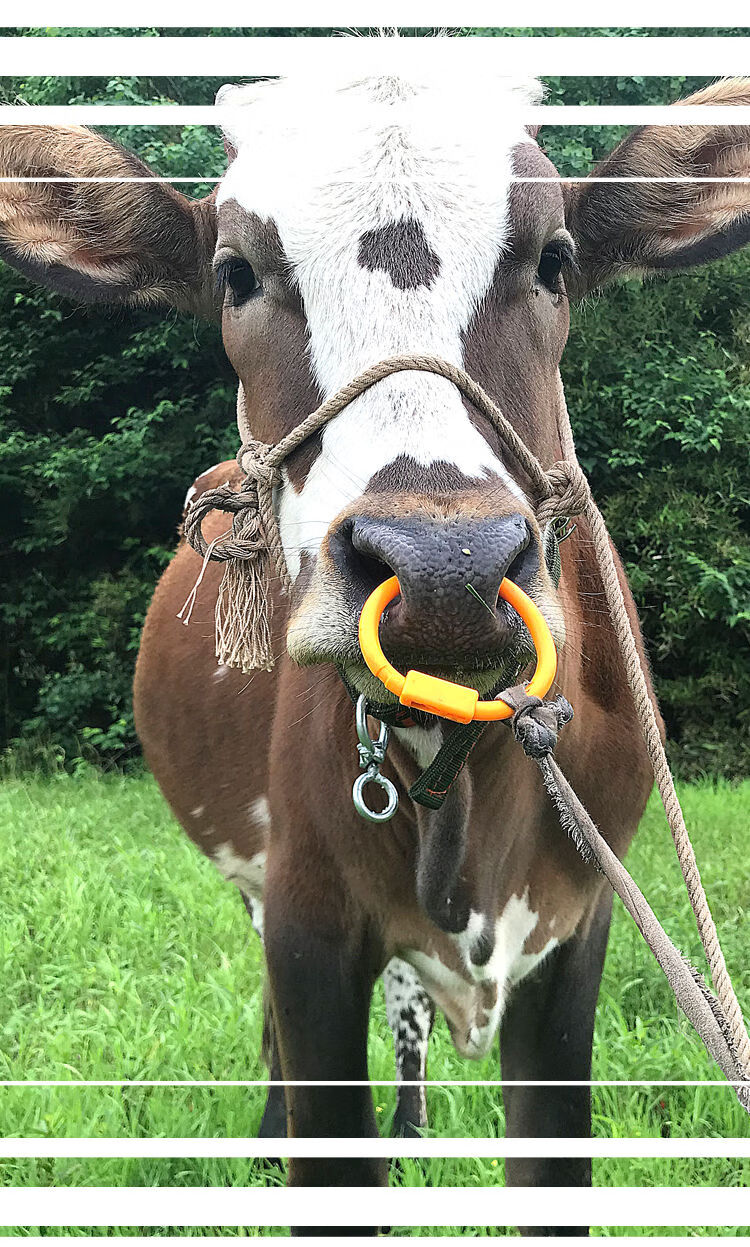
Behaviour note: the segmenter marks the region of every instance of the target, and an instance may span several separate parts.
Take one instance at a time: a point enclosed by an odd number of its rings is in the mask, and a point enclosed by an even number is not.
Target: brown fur
[[[336,864],[337,894],[366,915],[380,949],[380,967],[406,947],[433,952],[471,984],[453,941],[429,922],[415,900],[415,868],[418,831],[411,805],[405,801],[393,822],[374,831],[362,824],[351,804],[351,786],[356,773],[351,704],[332,667],[297,668],[283,656],[277,672],[248,675],[229,670],[218,679],[213,647],[213,607],[221,569],[210,566],[189,628],[175,618],[200,571],[200,558],[183,544],[161,581],[144,628],[135,689],[137,725],[147,759],[179,821],[209,856],[225,842],[246,860],[265,847],[265,832],[251,822],[247,811],[261,794],[269,796],[274,820],[270,852],[306,865],[295,887],[319,886],[309,864],[323,857]],[[488,731],[469,762],[474,794],[469,851],[464,871],[475,908],[494,916],[529,884],[529,905],[541,915],[524,951],[539,952],[549,938],[553,919],[555,937],[562,940],[587,924],[602,885],[563,834],[532,763],[525,758],[504,724]],[[562,690],[575,706],[576,717],[561,737],[557,757],[576,790],[619,856],[625,854],[652,782],[614,637],[601,623],[604,597],[584,522],[561,548],[564,568],[561,589],[568,634],[553,692]],[[385,772],[407,787],[419,771],[412,757],[394,741]],[[204,489],[230,478],[235,465],[227,463],[200,480]],[[276,603],[277,652],[282,653],[287,606]],[[226,517],[213,514],[204,526],[208,541],[226,526]],[[439,1001],[455,1027],[468,1025],[448,999]],[[623,581],[632,621],[638,627],[632,600]],[[577,590],[581,577],[588,587],[585,597]]]

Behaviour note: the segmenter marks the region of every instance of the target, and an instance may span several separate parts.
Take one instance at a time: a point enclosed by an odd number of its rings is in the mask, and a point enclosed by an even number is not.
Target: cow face
[[[596,172],[618,182],[588,181],[565,194],[560,184],[514,181],[555,175],[522,123],[523,107],[540,96],[535,84],[441,82],[382,77],[350,84],[280,83],[224,90],[220,101],[234,107],[226,137],[231,165],[217,195],[196,205],[161,183],[5,183],[0,191],[0,243],[5,259],[54,288],[84,300],[137,304],[161,302],[210,316],[218,311],[218,282],[225,346],[244,387],[253,435],[272,443],[368,364],[398,353],[434,354],[464,367],[485,386],[544,464],[559,458],[561,397],[558,368],[568,329],[568,299],[623,273],[664,271],[707,260],[740,246],[750,235],[750,193],[746,184],[628,183],[628,178],[749,177],[750,133],[746,127],[641,127],[622,143]],[[445,379],[403,372],[363,394],[289,461],[275,502],[294,588],[287,647],[299,662],[335,660],[366,690],[356,637],[358,611],[373,586],[395,571],[403,589],[383,623],[383,645],[394,660],[465,678],[484,692],[527,655],[523,628],[496,596],[504,574],[533,596],[560,640],[562,614],[543,554],[544,540],[529,504],[528,484],[503,452],[493,430]],[[148,178],[140,161],[86,130],[27,126],[0,129],[0,176]],[[731,79],[691,98],[694,103],[747,104],[749,82]]]
[[[288,82],[223,90],[219,101],[236,109],[226,137],[233,158],[217,198],[218,236],[214,264],[224,294],[223,341],[243,385],[254,434],[273,442],[367,366],[397,354],[432,354],[470,369],[542,455],[560,458],[556,418],[560,395],[557,369],[569,326],[563,271],[575,255],[559,186],[514,187],[514,171],[554,177],[554,170],[523,126],[521,108],[540,94],[536,84],[500,85],[473,98],[466,85],[437,88],[395,78],[377,78],[345,87],[314,87],[312,97]],[[277,501],[280,528],[294,589],[287,646],[298,662],[337,661],[356,685],[367,679],[357,644],[357,619],[366,597],[386,576],[398,575],[402,593],[384,618],[382,640],[391,658],[491,687],[526,655],[525,632],[515,612],[498,600],[498,586],[506,573],[535,598],[559,640],[563,622],[527,491],[516,464],[506,461],[492,426],[469,407],[453,384],[434,375],[402,373],[383,381],[352,403],[288,463]]]

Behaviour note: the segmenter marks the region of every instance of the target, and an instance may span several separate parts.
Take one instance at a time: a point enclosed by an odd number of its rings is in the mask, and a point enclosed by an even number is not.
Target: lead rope
[[[211,559],[227,563],[216,604],[217,660],[245,671],[273,668],[270,632],[271,599],[270,580],[274,574],[283,593],[288,593],[291,583],[275,512],[273,490],[282,483],[281,466],[286,458],[373,385],[400,371],[417,371],[437,375],[452,383],[488,419],[531,481],[536,497],[535,513],[541,528],[556,518],[584,515],[590,523],[594,548],[614,630],[622,655],[627,679],[716,992],[742,1077],[750,1080],[750,1039],[731,983],[663,745],[633,631],[630,624],[606,526],[577,459],[561,383],[561,442],[565,458],[546,471],[487,393],[464,370],[435,356],[402,355],[381,362],[361,373],[308,416],[275,446],[245,439],[236,459],[247,476],[238,492],[227,484],[196,497],[184,520],[185,537],[205,561]],[[230,532],[208,544],[202,533],[202,521],[214,509],[235,515]],[[238,394],[238,424],[244,439],[249,430],[241,385]],[[747,1109],[749,1088],[737,1092]],[[613,883],[632,914],[623,892]]]
[[[732,1038],[746,1078],[750,1076],[750,1037],[729,975],[687,827],[668,761],[624,599],[605,522],[591,495],[587,483],[588,501],[584,514],[590,523],[594,547],[612,623],[622,654],[627,678],[682,873],[717,996],[730,1025]],[[561,406],[563,450],[569,462],[577,462],[572,430],[563,395]]]
[[[512,729],[524,752],[538,764],[546,790],[557,812],[561,825],[570,837],[584,860],[604,875],[621,900],[664,973],[678,1004],[700,1037],[707,1050],[733,1086],[742,1107],[750,1113],[750,1085],[747,1081],[748,1071],[739,1054],[728,1017],[717,997],[710,992],[702,977],[668,937],[639,888],[603,837],[552,756],[560,729],[574,717],[566,698],[559,696],[549,703],[528,695],[523,685],[504,690],[501,696],[513,709]]]

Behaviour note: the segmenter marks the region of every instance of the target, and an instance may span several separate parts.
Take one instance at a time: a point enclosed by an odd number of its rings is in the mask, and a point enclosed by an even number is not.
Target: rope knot
[[[524,685],[518,685],[504,691],[499,697],[515,711],[510,722],[516,739],[530,758],[537,760],[547,757],[555,750],[560,729],[572,720],[574,712],[569,702],[561,695],[550,701],[545,701],[535,696],[529,696]]]
[[[202,531],[202,524],[209,513],[216,510],[238,516],[248,507],[248,500],[228,483],[204,492],[189,505],[183,521],[183,533],[186,540],[201,557],[219,561],[227,561],[232,555],[227,552],[226,543],[220,539],[211,543],[210,550]]]
[[[270,589],[270,576],[275,570],[283,591],[288,588],[288,575],[275,525],[272,490],[280,477],[279,469],[266,461],[271,448],[259,442],[244,444],[238,458],[247,475],[238,491],[228,484],[203,493],[189,508],[183,524],[185,538],[204,559],[194,588],[183,609],[187,613],[184,622],[189,622],[196,594],[210,560],[226,564],[215,606],[216,657],[220,663],[247,671],[262,669],[271,670],[274,664],[270,627],[273,605]],[[233,515],[231,530],[207,543],[202,531],[202,524],[207,515],[216,509]]]
[[[243,484],[242,488],[243,492],[248,489],[249,483],[264,486],[268,489],[276,488],[281,482],[281,472],[279,467],[268,462],[268,458],[273,448],[268,444],[255,440],[249,440],[242,445],[237,455],[237,462],[246,475],[247,480]]]
[[[589,484],[581,468],[577,463],[569,461],[558,461],[544,474],[550,493],[540,504],[537,510],[537,517],[541,527],[556,518],[578,515],[585,511],[591,499]]]

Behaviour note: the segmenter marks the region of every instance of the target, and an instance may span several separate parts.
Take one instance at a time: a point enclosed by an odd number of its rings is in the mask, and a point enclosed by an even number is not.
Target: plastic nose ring
[[[473,720],[492,721],[510,718],[514,711],[502,699],[482,701],[475,689],[413,670],[401,675],[386,659],[379,641],[379,625],[384,609],[400,592],[399,578],[393,576],[379,585],[364,603],[359,622],[359,642],[364,659],[371,672],[406,706],[461,723],[467,723]],[[556,675],[557,655],[553,639],[541,612],[526,594],[513,582],[504,577],[499,588],[498,594],[515,609],[527,626],[536,650],[536,668],[527,688],[528,695],[544,698]]]

